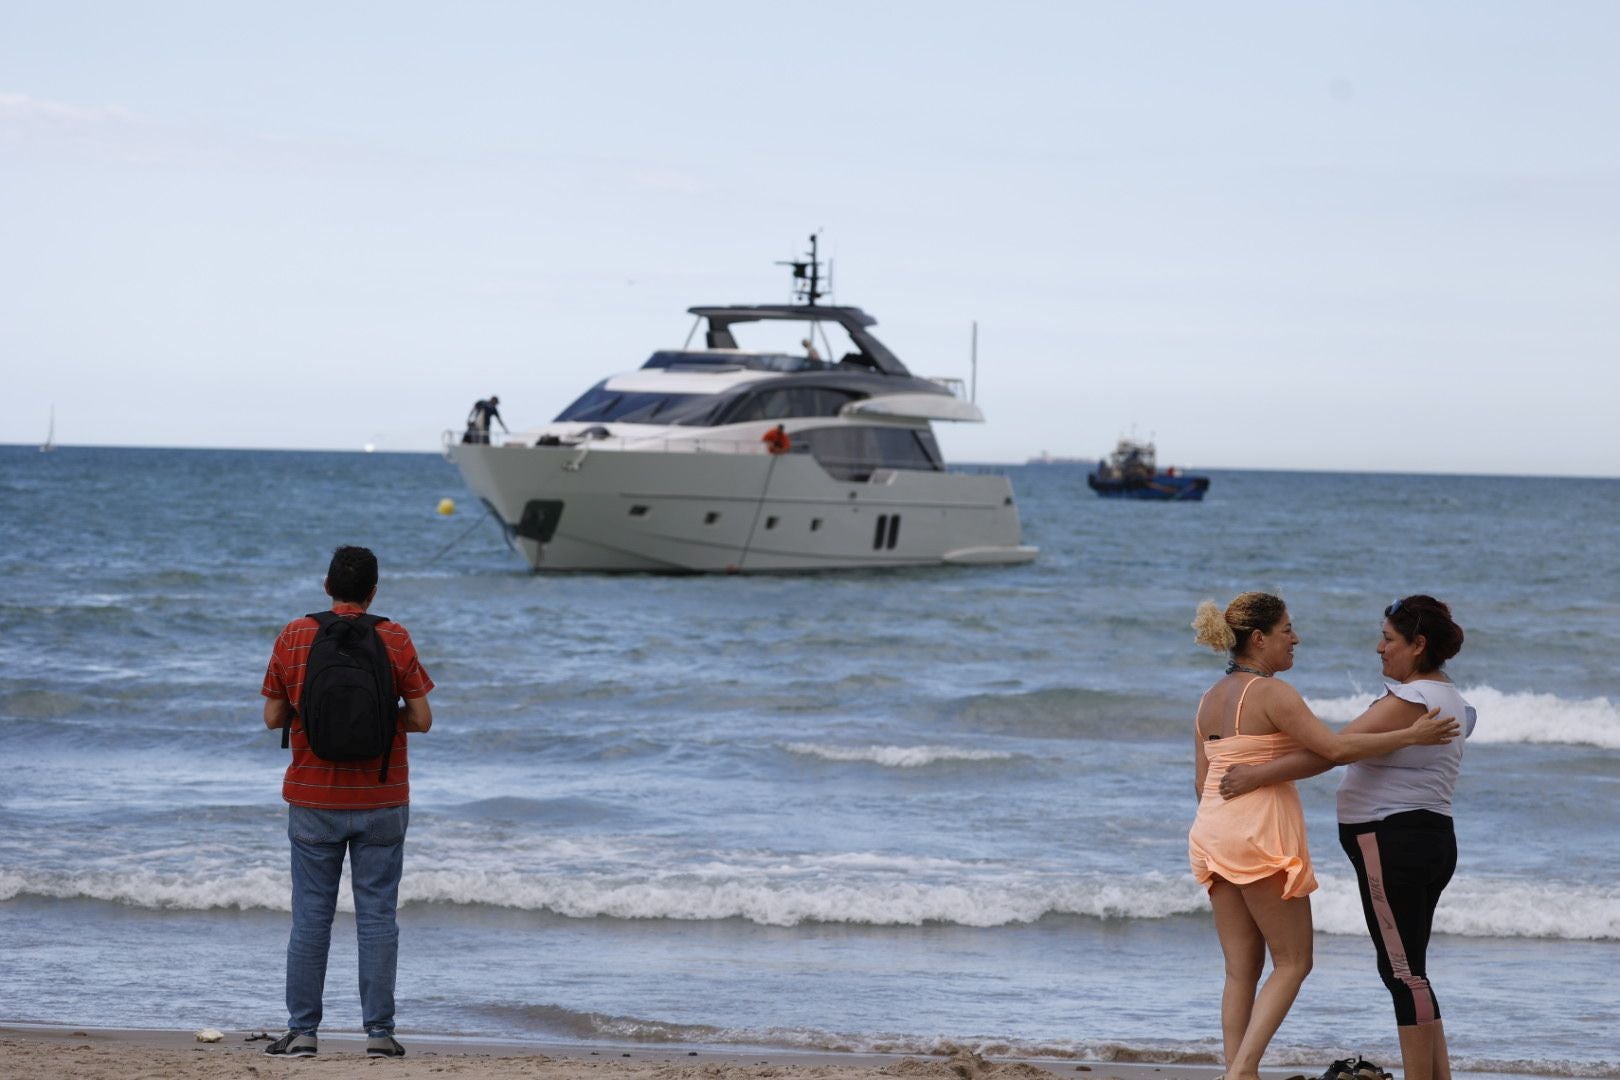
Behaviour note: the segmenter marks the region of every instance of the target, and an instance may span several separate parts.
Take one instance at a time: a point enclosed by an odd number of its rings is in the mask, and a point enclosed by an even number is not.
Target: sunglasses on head
[[[1397,599],[1384,610],[1385,619],[1391,617],[1404,609],[1404,599]],[[1421,624],[1421,613],[1417,612],[1415,616],[1414,627],[1407,640],[1415,639],[1418,635]]]

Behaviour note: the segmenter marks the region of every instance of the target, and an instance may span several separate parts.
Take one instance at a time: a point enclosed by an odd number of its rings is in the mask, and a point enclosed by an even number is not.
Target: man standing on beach
[[[346,546],[335,550],[324,583],[333,615],[352,624],[338,629],[353,642],[375,633],[385,650],[393,686],[394,729],[391,749],[374,759],[333,761],[317,756],[306,733],[301,705],[312,646],[331,620],[323,612],[289,622],[275,642],[262,688],[266,728],[290,728],[291,761],[284,776],[283,797],[289,806],[292,890],[292,927],[287,950],[286,991],[288,1031],[264,1050],[274,1056],[315,1056],[331,930],[346,851],[350,862],[358,946],[359,986],[368,1057],[402,1057],[406,1050],[393,1038],[398,938],[396,911],[410,807],[406,732],[428,732],[433,717],[426,697],[435,685],[420,664],[408,631],[395,622],[364,617],[377,591],[378,563],[367,548]]]

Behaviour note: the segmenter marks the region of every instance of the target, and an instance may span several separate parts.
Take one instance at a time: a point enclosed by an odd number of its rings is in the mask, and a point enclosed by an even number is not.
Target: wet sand
[[[1216,1066],[1014,1061],[986,1058],[963,1049],[949,1056],[926,1057],[836,1053],[693,1051],[677,1047],[567,1046],[401,1037],[408,1051],[404,1059],[367,1059],[360,1037],[322,1035],[319,1056],[312,1059],[269,1058],[263,1054],[265,1040],[245,1041],[252,1032],[225,1032],[221,1043],[199,1043],[192,1032],[0,1026],[0,1080],[70,1077],[86,1080],[261,1078],[293,1073],[340,1080],[355,1078],[494,1080],[522,1077],[543,1080],[876,1080],[894,1077],[915,1080],[1029,1080],[1083,1076],[1088,1080],[1210,1080],[1220,1071]]]

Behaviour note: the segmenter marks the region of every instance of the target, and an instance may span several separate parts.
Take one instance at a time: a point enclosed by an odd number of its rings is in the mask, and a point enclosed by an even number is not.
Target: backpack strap
[[[392,746],[397,730],[397,707],[398,695],[392,679],[391,661],[385,644],[376,633],[377,626],[390,621],[385,617],[368,613],[362,613],[354,619],[355,624],[369,628],[375,636],[383,664],[388,666],[389,671],[388,678],[390,689],[394,690],[393,700],[387,702],[386,706],[389,710],[390,732],[381,757],[381,765],[379,773],[379,782],[387,782]]]
[[[305,618],[314,620],[317,624],[317,636],[331,620],[340,617],[329,610],[322,612],[307,613]],[[285,750],[290,748],[290,736],[294,720],[298,717],[298,710],[296,706],[290,706],[293,712],[282,729],[281,748]],[[302,702],[302,683],[299,696]],[[307,667],[306,666],[305,675],[307,679]]]

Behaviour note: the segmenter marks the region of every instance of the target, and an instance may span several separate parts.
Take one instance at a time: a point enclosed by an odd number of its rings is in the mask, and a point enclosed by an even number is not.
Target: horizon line
[[[1395,471],[1348,467],[1302,467],[1280,468],[1256,466],[1200,465],[1189,468],[1178,466],[1178,470],[1185,473],[1193,468],[1221,472],[1304,473],[1310,474],[1496,478],[1505,479],[1594,480],[1607,481],[1620,480],[1620,475],[1585,473],[1512,473],[1458,470],[1412,471]],[[53,443],[53,452],[69,449],[107,450],[353,454],[357,455],[398,454],[443,456],[442,450],[384,448],[312,447],[218,446],[184,446],[149,444]],[[1103,459],[1083,458],[1043,461],[1037,458],[1021,460],[989,460],[959,461],[946,468],[971,467],[1017,468],[1028,467],[1077,467]],[[0,443],[0,449],[39,449],[38,443]]]

